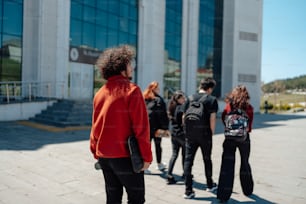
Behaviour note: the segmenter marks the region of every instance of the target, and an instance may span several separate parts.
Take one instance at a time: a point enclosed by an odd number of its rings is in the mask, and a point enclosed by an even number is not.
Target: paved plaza
[[[33,125],[26,122],[16,121],[12,122],[0,122],[0,204],[100,204],[105,203],[104,181],[101,172],[94,169],[94,160],[89,150],[89,128],[83,127],[76,129],[62,129]],[[275,114],[256,114],[254,118],[254,128],[251,134],[251,155],[250,159],[254,180],[254,194],[249,197],[244,196],[240,187],[239,174],[240,157],[237,150],[234,187],[232,196],[228,203],[263,203],[302,204],[306,203],[306,111],[297,113]],[[166,185],[165,172],[156,171],[156,162],[154,161],[150,168],[152,175],[145,175],[146,189],[146,204],[173,204],[218,203],[215,194],[204,191],[206,187],[203,162],[199,149],[193,166],[195,198],[191,200],[183,199],[184,187],[183,180],[174,185]],[[219,174],[223,141],[222,126],[219,117],[216,134],[213,139],[213,178],[217,183]],[[168,163],[171,153],[171,144],[169,138],[164,138],[162,143],[163,149],[163,162]],[[174,173],[178,179],[182,174],[181,158],[178,158],[175,166]],[[126,204],[126,193],[122,202]],[[155,152],[152,148],[154,158],[155,160]]]

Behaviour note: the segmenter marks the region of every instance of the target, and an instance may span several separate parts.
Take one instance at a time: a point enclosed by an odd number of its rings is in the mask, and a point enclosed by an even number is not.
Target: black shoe
[[[167,179],[168,182],[167,183],[168,185],[175,184],[177,183],[175,182],[177,182],[173,176],[169,177]]]
[[[207,187],[206,190],[208,192],[215,192],[213,191],[217,190],[217,185],[218,184],[214,183],[212,185]]]
[[[195,192],[193,191],[189,192],[187,192],[184,194],[184,198],[187,199],[193,199],[195,196]]]

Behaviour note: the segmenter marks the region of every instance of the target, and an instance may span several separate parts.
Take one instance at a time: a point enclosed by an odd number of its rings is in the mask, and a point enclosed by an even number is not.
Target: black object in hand
[[[98,161],[94,164],[94,168],[97,170],[101,170],[102,169],[99,162]]]
[[[135,136],[130,136],[128,139],[128,145],[130,153],[133,169],[135,173],[139,173],[143,167],[143,160],[141,156],[137,140]]]

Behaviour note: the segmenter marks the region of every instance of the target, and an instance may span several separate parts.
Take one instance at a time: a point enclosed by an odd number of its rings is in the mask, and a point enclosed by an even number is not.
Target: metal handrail
[[[55,98],[55,94],[56,88],[60,88],[61,92],[62,92],[59,97],[64,98],[65,95],[64,90],[64,82],[34,82],[14,81],[9,81],[5,82],[0,82],[0,103],[24,102],[30,101],[41,100],[48,100],[53,98],[54,99]]]

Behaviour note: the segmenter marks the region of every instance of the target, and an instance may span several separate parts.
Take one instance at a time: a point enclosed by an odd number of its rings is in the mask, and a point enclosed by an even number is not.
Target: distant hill
[[[302,75],[297,77],[280,80],[276,80],[272,82],[267,83],[262,85],[262,90],[264,93],[279,92],[279,93],[284,92],[287,90],[294,90],[298,89],[306,91],[306,75]]]

